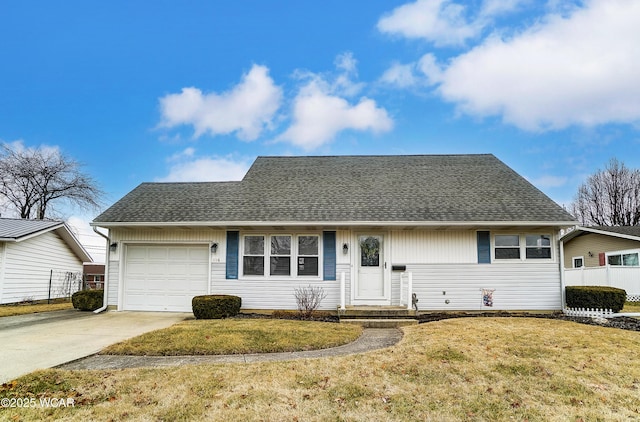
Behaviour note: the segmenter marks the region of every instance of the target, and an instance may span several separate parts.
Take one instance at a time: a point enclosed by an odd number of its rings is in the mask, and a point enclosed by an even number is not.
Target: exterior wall
[[[573,268],[572,257],[584,257],[584,267],[599,267],[599,253],[603,253],[621,250],[636,249],[640,248],[640,242],[621,238],[593,233],[586,233],[572,239],[564,244],[564,268]],[[590,251],[593,256],[589,256]]]
[[[49,294],[49,281],[53,270],[51,298],[66,296],[58,287],[61,283],[60,279],[66,272],[70,272],[82,274],[83,265],[79,259],[62,239],[53,230],[20,242],[5,244],[2,287],[2,303],[10,303],[19,302],[27,299],[40,300],[47,299]]]
[[[386,274],[390,281],[392,306],[400,304],[400,271],[392,271],[392,265],[404,265],[412,273],[414,291],[419,298],[419,310],[561,310],[560,276],[556,229],[550,228],[536,232],[520,229],[506,233],[552,234],[553,258],[544,260],[523,260],[477,264],[477,230],[372,230],[385,234],[385,259],[389,265]],[[336,281],[290,277],[259,279],[242,278],[226,280],[226,231],[211,229],[142,229],[138,230],[112,230],[111,239],[119,243],[117,252],[111,254],[109,265],[109,281],[108,304],[117,306],[122,287],[120,281],[123,271],[125,244],[218,242],[218,252],[211,254],[211,277],[210,290],[212,294],[231,294],[241,296],[243,309],[296,309],[295,289],[310,286],[322,287],[327,296],[321,304],[321,309],[335,310],[340,302],[340,277],[344,272],[346,303],[350,303],[356,269],[357,234],[368,230],[336,230]],[[482,289],[494,289],[494,306],[489,308],[482,306]],[[345,242],[350,250],[345,255],[342,250]],[[501,231],[491,231],[492,242],[494,233],[505,233]],[[270,234],[276,230],[264,230]]]

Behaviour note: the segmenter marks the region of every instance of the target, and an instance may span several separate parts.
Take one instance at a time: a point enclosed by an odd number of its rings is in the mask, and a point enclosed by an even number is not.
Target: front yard
[[[635,355],[640,346],[640,333],[557,320],[533,318],[462,318],[438,321],[405,328],[405,336],[397,346],[378,351],[341,357],[266,363],[201,365],[164,369],[137,369],[94,371],[45,370],[32,373],[0,388],[0,398],[71,398],[74,407],[5,408],[1,417],[10,420],[147,420],[222,420],[235,421],[258,420],[318,421],[333,420],[508,420],[551,421],[632,420],[640,418],[640,364]]]
[[[65,301],[61,302],[56,300],[57,303],[45,304],[47,303],[37,304],[29,304],[7,305],[0,306],[0,317],[12,316],[54,311],[69,309],[73,309],[71,301]]]

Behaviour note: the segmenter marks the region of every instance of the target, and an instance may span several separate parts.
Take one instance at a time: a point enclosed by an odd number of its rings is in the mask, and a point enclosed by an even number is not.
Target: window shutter
[[[324,280],[336,280],[336,231],[324,231],[323,234],[323,272]]]
[[[490,235],[490,231],[477,231],[477,246],[478,264],[487,264],[491,263],[491,256]]]
[[[239,231],[228,231],[227,234],[226,257],[226,279],[238,279],[238,266],[239,244]]]
[[[602,266],[606,265],[605,253],[599,253],[599,265]]]

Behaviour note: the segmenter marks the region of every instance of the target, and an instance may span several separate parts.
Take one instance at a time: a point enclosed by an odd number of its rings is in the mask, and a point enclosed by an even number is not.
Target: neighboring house
[[[83,269],[84,289],[102,289],[104,285],[105,273],[105,265],[101,264],[85,263]]]
[[[0,218],[0,300],[2,304],[45,299],[67,296],[81,288],[82,278],[83,262],[92,261],[90,256],[69,229],[64,222],[56,221],[12,219]]]
[[[576,227],[566,233],[561,239],[563,248],[564,264],[565,285],[607,285],[625,289],[629,300],[640,301],[640,226],[607,227],[602,226],[594,227]]]
[[[258,157],[242,181],[198,183],[143,183],[95,219],[91,225],[109,229],[110,245],[107,252],[107,303],[120,310],[191,311],[191,297],[202,294],[230,294],[242,297],[242,309],[297,309],[293,290],[309,286],[321,287],[327,295],[320,308],[335,310],[340,305],[410,306],[411,293],[417,294],[420,310],[558,310],[562,308],[558,239],[560,227],[576,225],[572,216],[493,155],[418,155],[398,156]]]

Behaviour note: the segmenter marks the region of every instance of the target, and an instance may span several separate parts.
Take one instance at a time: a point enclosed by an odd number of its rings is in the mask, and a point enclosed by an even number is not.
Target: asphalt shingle
[[[95,223],[184,222],[391,222],[397,221],[416,222],[501,222],[514,221],[565,222],[573,220],[572,216],[493,155],[347,156],[305,157],[258,157],[242,181],[237,182],[181,183],[143,183],[95,219]]]

